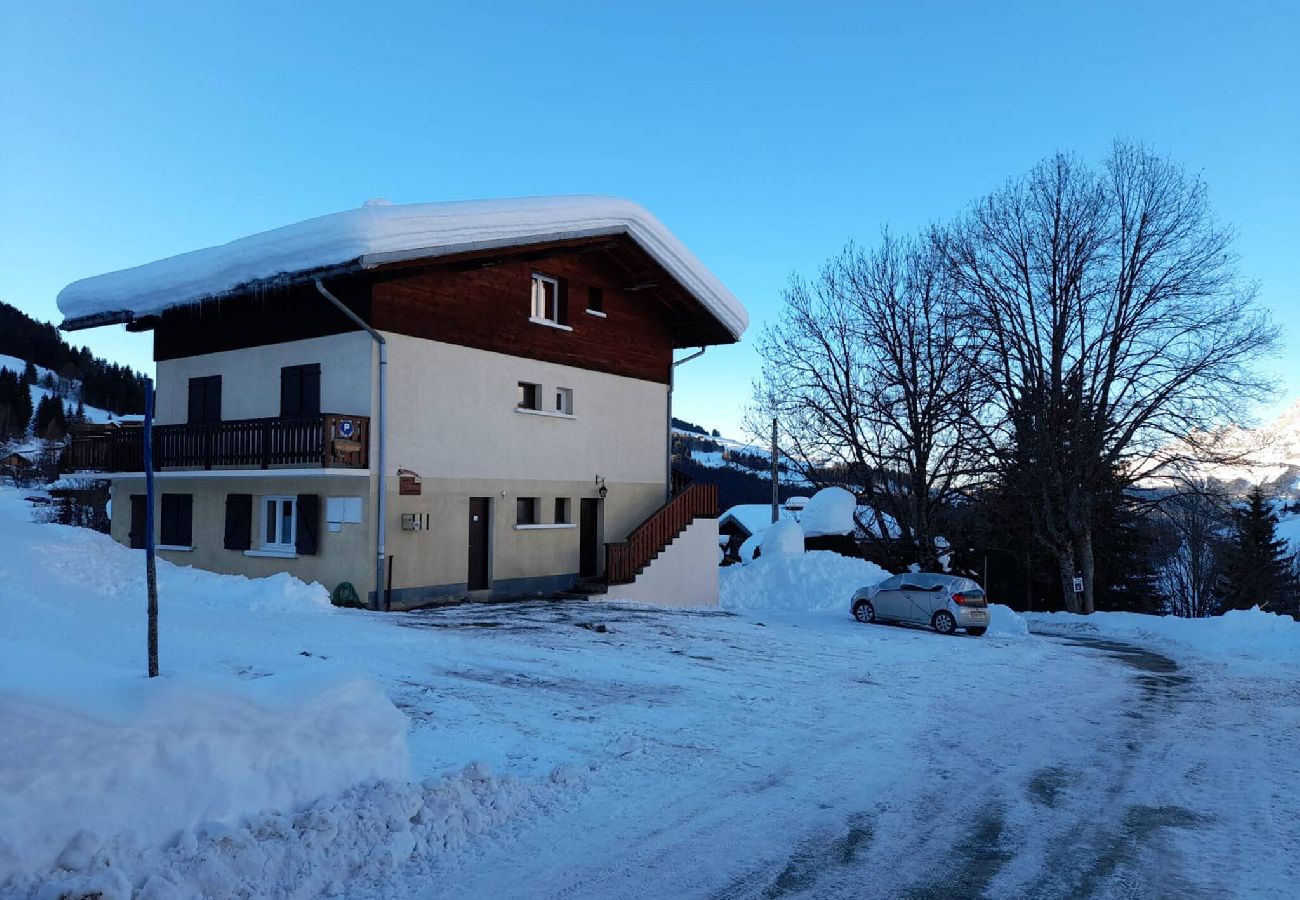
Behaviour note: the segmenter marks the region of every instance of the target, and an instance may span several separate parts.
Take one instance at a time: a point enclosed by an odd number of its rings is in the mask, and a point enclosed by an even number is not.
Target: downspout
[[[673,440],[672,424],[673,412],[673,395],[675,380],[675,368],[703,355],[708,347],[702,346],[699,350],[679,360],[673,361],[670,367],[670,377],[668,385],[667,410],[667,438],[666,461],[666,500],[672,500],[672,462]]]
[[[327,290],[320,279],[316,278],[314,282],[317,291],[353,322],[368,333],[378,347],[379,363],[377,426],[377,495],[375,597],[372,608],[377,610],[381,608],[381,595],[384,591],[386,518],[386,494],[385,473],[387,366],[388,362],[387,345],[384,337]]]

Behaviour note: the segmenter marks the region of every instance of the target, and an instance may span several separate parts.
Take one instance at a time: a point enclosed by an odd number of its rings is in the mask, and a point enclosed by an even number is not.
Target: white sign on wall
[[[1080,577],[1075,577],[1073,580],[1074,593],[1082,593],[1084,590],[1084,580]]]
[[[331,526],[343,523],[360,523],[362,519],[362,498],[358,496],[336,497],[332,496],[327,498],[326,505],[326,520]]]

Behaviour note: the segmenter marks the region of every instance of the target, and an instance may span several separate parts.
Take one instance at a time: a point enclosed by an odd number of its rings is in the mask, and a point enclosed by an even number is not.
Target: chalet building
[[[152,331],[157,380],[152,448],[157,498],[155,544],[164,558],[216,571],[261,576],[281,571],[333,588],[346,581],[377,606],[407,607],[446,598],[542,596],[582,586],[590,594],[670,604],[717,603],[717,507],[712,485],[679,483],[668,465],[674,350],[736,342],[748,324],[745,311],[720,282],[654,218],[636,204],[608,198],[563,197],[400,206],[373,204],[72,284],[58,295],[67,330],[122,323],[131,331]],[[112,482],[112,536],[122,543],[144,546],[144,428],[74,436],[70,455],[77,470],[104,472]]]

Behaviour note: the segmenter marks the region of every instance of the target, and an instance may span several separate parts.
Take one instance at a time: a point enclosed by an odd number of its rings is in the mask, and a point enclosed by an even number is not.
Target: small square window
[[[555,500],[555,507],[554,520],[555,524],[571,524],[570,514],[571,504],[570,498],[564,497],[557,497]]]
[[[517,517],[516,524],[521,525],[532,525],[539,524],[538,517],[539,498],[533,497],[519,497],[517,500]]]
[[[555,411],[561,413],[569,415],[573,415],[573,392],[571,388],[557,387],[555,394]]]
[[[603,288],[596,286],[589,286],[587,297],[587,310],[594,312],[604,312],[603,303]]]
[[[541,389],[539,384],[524,382],[518,382],[518,395],[517,404],[518,408],[525,409],[536,410],[541,408]]]

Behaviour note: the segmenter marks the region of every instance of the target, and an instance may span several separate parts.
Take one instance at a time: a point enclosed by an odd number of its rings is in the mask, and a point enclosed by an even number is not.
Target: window
[[[267,550],[291,552],[296,550],[296,496],[268,496],[262,498],[262,548]]]
[[[320,414],[320,364],[282,367],[281,372],[281,417],[314,416]]]
[[[531,320],[538,323],[556,325],[567,329],[567,294],[564,283],[560,280],[550,276],[534,273],[532,277]]]
[[[573,415],[573,392],[571,388],[557,387],[555,394],[555,400],[554,411],[569,415]]]
[[[159,537],[159,544],[164,546],[189,548],[192,544],[192,494],[170,494],[164,493],[161,497],[161,517]]]
[[[555,509],[554,520],[555,524],[571,524],[571,503],[570,498],[564,497],[557,497],[555,500]]]
[[[221,393],[222,379],[220,375],[189,379],[188,412],[188,424],[209,424],[221,421]]]
[[[541,387],[537,383],[519,382],[517,407],[521,409],[537,410],[541,408]]]
[[[538,515],[539,499],[535,497],[521,497],[517,499],[517,525],[532,525],[539,524]]]
[[[596,286],[589,286],[587,293],[587,312],[604,314],[603,303],[603,288]]]

